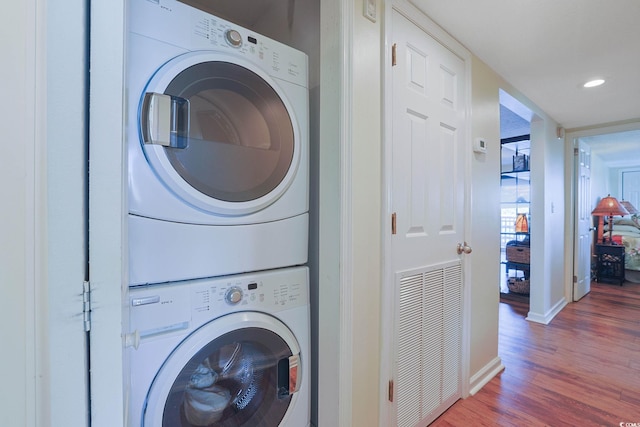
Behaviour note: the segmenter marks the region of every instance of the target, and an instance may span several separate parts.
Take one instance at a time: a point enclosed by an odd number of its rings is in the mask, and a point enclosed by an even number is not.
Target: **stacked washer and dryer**
[[[307,55],[200,9],[204,2],[181,0],[130,0],[128,5],[127,74],[127,129],[129,208],[128,223],[129,273],[129,329],[128,334],[130,377],[128,424],[132,426],[158,427],[203,426],[306,426],[310,424],[310,364],[308,251],[308,88]]]

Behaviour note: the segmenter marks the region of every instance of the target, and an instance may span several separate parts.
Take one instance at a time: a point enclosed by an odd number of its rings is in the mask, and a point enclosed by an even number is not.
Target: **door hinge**
[[[391,229],[392,235],[395,235],[397,231],[396,226],[396,212],[392,213],[391,222]]]
[[[394,398],[394,384],[393,380],[389,380],[388,387],[388,400],[391,402],[393,402]]]
[[[90,281],[83,281],[83,311],[84,331],[88,333],[91,329],[91,296]]]
[[[577,283],[578,281],[577,276],[574,275],[573,278],[573,283]]]
[[[574,148],[574,156],[577,156],[579,153],[579,148],[575,147],[577,148]]]
[[[392,66],[396,66],[397,63],[396,60],[397,45],[395,42],[392,46]]]

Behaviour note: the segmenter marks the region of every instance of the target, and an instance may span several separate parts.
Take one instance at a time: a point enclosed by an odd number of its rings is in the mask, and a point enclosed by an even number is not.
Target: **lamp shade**
[[[592,215],[599,216],[624,216],[630,214],[621,203],[615,198],[609,195],[603,198],[592,212]]]
[[[633,215],[639,213],[639,212],[630,202],[623,200],[621,200],[620,203],[628,212],[629,214]]]

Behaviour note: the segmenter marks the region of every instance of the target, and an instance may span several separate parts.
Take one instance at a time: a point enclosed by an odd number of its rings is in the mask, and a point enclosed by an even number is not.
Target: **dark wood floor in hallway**
[[[529,303],[513,301],[508,304],[500,302],[500,331],[499,354],[506,368],[475,395],[457,402],[431,426],[574,426],[640,426],[640,284],[625,282],[624,286],[593,283],[591,292],[577,303],[570,304],[547,326],[525,321]]]

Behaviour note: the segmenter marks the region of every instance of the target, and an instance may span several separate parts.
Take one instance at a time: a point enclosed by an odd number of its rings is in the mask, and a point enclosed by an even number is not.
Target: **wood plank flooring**
[[[592,283],[591,292],[579,302],[570,304],[547,326],[525,321],[529,302],[515,300],[499,304],[500,316],[499,354],[506,369],[473,396],[457,402],[431,426],[620,426],[640,426],[640,284],[625,282],[624,286]]]

